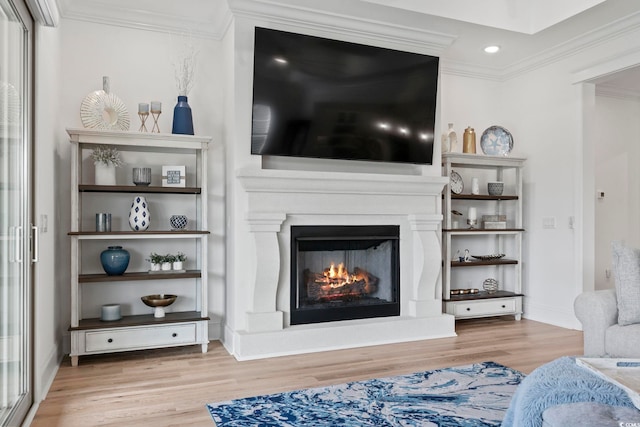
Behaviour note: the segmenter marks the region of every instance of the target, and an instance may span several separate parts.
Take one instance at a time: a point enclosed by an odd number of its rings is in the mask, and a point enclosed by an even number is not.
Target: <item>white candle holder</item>
[[[468,224],[470,229],[474,229],[477,224],[477,219],[467,219],[467,224]]]

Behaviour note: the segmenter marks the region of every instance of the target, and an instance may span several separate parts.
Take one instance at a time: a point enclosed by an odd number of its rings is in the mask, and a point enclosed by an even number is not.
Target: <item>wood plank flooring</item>
[[[560,356],[582,354],[583,343],[582,332],[552,326],[524,319],[518,322],[509,317],[459,321],[456,326],[457,337],[249,361],[239,362],[229,355],[219,342],[212,342],[206,354],[199,353],[200,346],[81,357],[79,367],[71,367],[68,357],[64,360],[46,398],[41,404],[31,425],[35,427],[142,426],[215,426],[205,407],[206,403],[237,398],[415,372],[485,361],[493,361],[527,373],[539,366]]]

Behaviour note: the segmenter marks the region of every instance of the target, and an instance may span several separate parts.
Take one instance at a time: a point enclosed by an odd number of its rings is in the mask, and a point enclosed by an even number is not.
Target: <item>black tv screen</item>
[[[432,164],[439,57],[394,50],[262,28],[255,28],[252,139],[251,154],[427,164]]]

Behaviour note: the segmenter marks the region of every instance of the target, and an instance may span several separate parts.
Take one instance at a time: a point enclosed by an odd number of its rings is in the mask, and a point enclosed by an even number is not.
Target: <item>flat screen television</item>
[[[352,43],[256,27],[253,83],[252,154],[425,164],[432,164],[439,61],[438,57]]]

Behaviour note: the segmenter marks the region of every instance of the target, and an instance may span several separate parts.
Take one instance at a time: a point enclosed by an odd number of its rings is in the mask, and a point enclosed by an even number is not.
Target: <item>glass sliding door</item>
[[[19,426],[32,404],[31,309],[31,275],[34,249],[37,242],[30,240],[38,235],[32,232],[31,219],[31,113],[32,20],[22,0],[0,0],[0,426]]]

